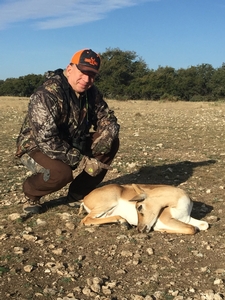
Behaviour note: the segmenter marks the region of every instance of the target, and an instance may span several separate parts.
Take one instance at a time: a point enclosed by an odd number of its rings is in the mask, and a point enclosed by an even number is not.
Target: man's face
[[[77,67],[75,64],[69,65],[68,65],[66,70],[67,72],[67,76],[69,84],[70,84],[75,92],[79,93],[83,93],[93,85],[96,74],[91,72],[81,72]]]

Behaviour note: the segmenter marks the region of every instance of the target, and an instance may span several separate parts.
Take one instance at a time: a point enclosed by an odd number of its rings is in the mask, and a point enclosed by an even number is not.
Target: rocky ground
[[[153,102],[147,101],[108,101],[109,105],[114,109],[121,125],[121,148],[113,164],[113,171],[109,172],[103,183],[161,183],[179,186],[186,190],[194,201],[193,216],[208,221],[210,228],[193,236],[153,232],[141,234],[133,227],[129,229],[116,225],[107,225],[95,227],[80,227],[79,223],[83,215],[78,215],[78,210],[62,203],[58,200],[67,194],[67,187],[43,199],[48,209],[45,213],[25,219],[22,212],[23,195],[21,190],[22,182],[30,173],[14,158],[16,138],[27,107],[28,99],[3,97],[0,100],[0,163],[0,299],[52,299],[61,300],[72,299],[83,300],[87,299],[112,300],[160,300],[225,299],[225,232],[224,213],[225,165],[224,161],[225,153],[224,128],[225,120],[225,103],[215,103]]]

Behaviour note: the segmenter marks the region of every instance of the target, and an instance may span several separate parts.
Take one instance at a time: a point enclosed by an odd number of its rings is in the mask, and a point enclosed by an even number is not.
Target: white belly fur
[[[113,213],[113,215],[119,215],[125,219],[126,219],[129,224],[137,226],[138,222],[138,217],[135,205],[135,202],[124,201],[123,199],[119,199],[118,202],[118,204],[115,209]]]
[[[122,199],[118,199],[118,204],[114,207],[113,208],[106,211],[102,210],[104,211],[99,210],[100,212],[94,217],[99,218],[104,218],[110,216],[114,216],[118,215],[125,219],[126,219],[129,224],[137,226],[138,222],[138,218],[137,213],[135,206],[135,202],[132,202],[126,201]],[[83,203],[83,206],[87,212],[88,213],[90,213],[91,212],[89,208]]]

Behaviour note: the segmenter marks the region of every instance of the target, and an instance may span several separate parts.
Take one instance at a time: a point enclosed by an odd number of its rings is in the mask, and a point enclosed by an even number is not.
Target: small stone
[[[126,274],[126,271],[124,269],[120,269],[116,271],[116,275],[117,273],[118,275],[121,274]]]
[[[64,251],[63,248],[59,248],[57,249],[52,251],[53,253],[57,255],[61,255],[63,252]]]
[[[97,277],[94,277],[93,279],[93,283],[96,284],[102,284],[102,279]]]
[[[208,216],[207,219],[207,221],[211,223],[214,222],[216,222],[220,219],[216,216],[210,215],[212,216]]]
[[[132,252],[130,251],[125,251],[125,250],[121,252],[121,256],[127,257],[131,257],[132,256]]]
[[[62,220],[67,220],[71,218],[71,214],[67,213],[58,213],[58,214]]]
[[[112,281],[114,282],[110,282],[106,284],[107,287],[111,289],[115,287],[116,287],[117,283],[116,281]]]
[[[56,290],[52,288],[46,287],[43,291],[45,294],[54,295],[56,294]]]
[[[91,292],[91,290],[89,288],[85,287],[82,291],[83,294],[87,296],[90,296]]]
[[[93,292],[99,293],[101,290],[101,288],[99,284],[95,283],[90,286],[90,287]]]
[[[71,222],[68,222],[65,224],[68,229],[73,230],[75,229],[75,225]]]
[[[10,214],[8,217],[8,219],[13,221],[14,220],[20,219],[21,215],[17,213],[12,213],[14,214]]]
[[[35,297],[43,297],[43,294],[38,292],[36,292],[35,295]]]
[[[36,236],[28,234],[23,234],[23,236],[22,236],[25,240],[35,242],[38,238]]]
[[[67,297],[70,298],[74,298],[74,296],[75,298],[74,293],[71,293],[67,294]]]
[[[153,255],[154,253],[153,249],[151,248],[147,248],[146,251],[148,255]]]
[[[48,223],[46,221],[39,218],[36,220],[37,225],[42,226],[44,226]]]
[[[102,291],[104,295],[111,295],[111,291],[108,287],[104,286],[102,286]]]
[[[223,283],[222,279],[215,279],[214,281],[214,285],[218,285],[223,284]]]
[[[35,268],[31,265],[27,265],[25,266],[24,267],[24,271],[28,273],[29,273]]]
[[[55,230],[56,235],[58,236],[62,235],[62,230],[58,228]]]
[[[135,300],[144,300],[144,297],[139,295],[134,295],[132,299]]]
[[[6,240],[10,237],[8,235],[4,233],[5,234],[0,235],[0,240]]]
[[[24,248],[20,247],[14,247],[13,250],[15,254],[23,254],[24,252]]]
[[[222,269],[218,269],[214,272],[216,272],[216,274],[225,274],[225,269],[221,268]]]
[[[133,265],[137,266],[135,265],[137,265],[141,262],[140,261],[138,258],[137,260],[133,260],[132,264],[133,262]]]
[[[44,273],[51,273],[51,270],[50,269],[46,269],[45,268]]]

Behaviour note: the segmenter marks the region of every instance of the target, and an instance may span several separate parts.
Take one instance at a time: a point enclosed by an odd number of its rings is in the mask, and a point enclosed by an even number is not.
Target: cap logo
[[[93,65],[98,66],[98,64],[95,59],[96,58],[90,57],[92,58],[85,58],[84,61],[88,63],[90,63],[88,64],[95,66]]]

